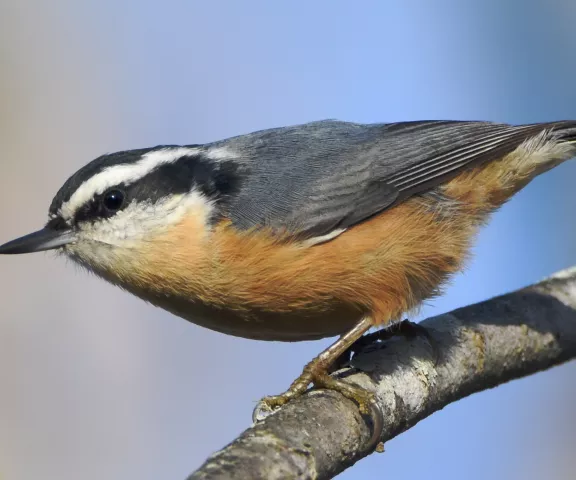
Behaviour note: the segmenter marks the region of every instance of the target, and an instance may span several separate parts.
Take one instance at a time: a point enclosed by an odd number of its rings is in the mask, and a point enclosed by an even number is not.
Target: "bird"
[[[165,145],[106,154],[91,161],[68,178],[52,200],[45,228],[0,246],[0,254],[20,254],[54,249],[103,279],[160,308],[200,326],[230,335],[258,340],[294,342],[339,336],[335,342],[308,363],[284,393],[264,397],[263,404],[275,410],[313,387],[333,389],[356,401],[362,413],[368,412],[373,395],[329,376],[331,366],[372,327],[386,328],[442,292],[447,280],[465,267],[477,232],[497,209],[539,175],[576,155],[576,121],[569,120],[519,125],[475,120],[435,120],[364,124],[334,120],[322,120],[297,125],[265,129],[205,144]]]

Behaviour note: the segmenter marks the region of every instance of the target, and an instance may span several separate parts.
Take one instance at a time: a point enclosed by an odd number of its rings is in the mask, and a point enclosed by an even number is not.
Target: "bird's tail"
[[[538,124],[542,129],[540,133],[531,138],[527,139],[518,149],[515,153],[518,159],[527,162],[526,168],[530,168],[530,163],[535,170],[534,174],[539,174],[552,168],[563,162],[576,156],[576,120],[570,120],[568,121],[560,121]]]
[[[563,143],[574,144],[576,141],[576,121],[571,120],[569,121],[564,121],[552,122],[542,125],[549,133],[551,139],[556,139],[558,142]]]
[[[527,129],[531,133],[512,151],[498,161],[488,163],[482,168],[477,169],[470,175],[457,178],[449,184],[448,188],[458,192],[474,191],[478,195],[473,206],[479,212],[489,213],[500,206],[537,176],[576,156],[576,121],[560,121],[530,125],[522,125],[515,128]],[[470,182],[472,186],[467,186],[465,182]],[[470,202],[469,198],[463,202]]]

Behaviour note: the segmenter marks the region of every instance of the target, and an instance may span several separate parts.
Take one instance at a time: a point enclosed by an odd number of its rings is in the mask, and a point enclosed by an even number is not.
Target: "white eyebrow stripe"
[[[61,206],[59,213],[66,220],[71,219],[79,207],[83,205],[95,195],[102,193],[112,186],[122,183],[127,184],[133,183],[153,171],[161,165],[174,162],[183,156],[197,154],[201,152],[199,148],[183,147],[178,147],[152,151],[143,155],[141,159],[135,163],[115,165],[107,168],[87,180],[82,184],[78,188],[72,195],[70,199]]]

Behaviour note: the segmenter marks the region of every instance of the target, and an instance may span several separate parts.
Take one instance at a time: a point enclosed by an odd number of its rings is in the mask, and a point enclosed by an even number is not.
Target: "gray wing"
[[[430,121],[364,125],[330,120],[297,126],[267,130],[237,137],[207,145],[208,153],[215,148],[226,152],[242,165],[241,188],[228,206],[228,217],[237,228],[246,229],[265,226],[281,231],[288,231],[303,239],[327,235],[333,230],[352,226],[414,195],[432,188],[474,165],[499,158],[515,149],[527,139],[544,130],[542,125],[515,126],[483,122],[445,121]]]

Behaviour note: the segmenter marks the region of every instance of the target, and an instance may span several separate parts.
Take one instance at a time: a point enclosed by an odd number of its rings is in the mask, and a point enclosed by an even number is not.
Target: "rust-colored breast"
[[[434,294],[446,277],[461,267],[474,227],[459,216],[452,218],[437,213],[420,199],[413,199],[351,229],[331,241],[311,247],[277,238],[267,231],[240,232],[225,222],[217,225],[211,233],[202,234],[203,227],[195,216],[190,216],[139,250],[137,260],[131,258],[120,268],[123,286],[139,296],[193,322],[227,333],[252,338],[295,340],[336,335],[350,328],[365,314],[371,315],[376,325],[394,320]]]

